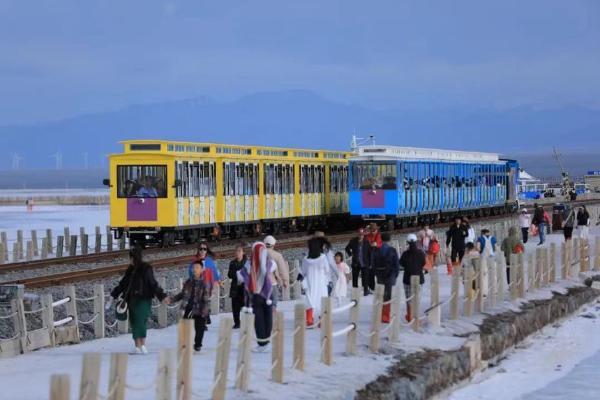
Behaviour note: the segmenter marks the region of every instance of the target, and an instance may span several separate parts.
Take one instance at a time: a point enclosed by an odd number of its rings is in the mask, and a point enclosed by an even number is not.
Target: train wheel
[[[175,242],[175,233],[171,231],[169,232],[164,232],[160,241],[161,247],[166,248],[174,246]]]

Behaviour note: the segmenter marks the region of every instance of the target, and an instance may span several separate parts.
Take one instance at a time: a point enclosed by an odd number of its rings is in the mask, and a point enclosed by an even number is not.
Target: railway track
[[[29,288],[42,288],[67,284],[89,280],[106,278],[123,273],[128,267],[127,262],[103,267],[89,268],[79,270],[6,281],[0,284],[22,284]],[[13,271],[17,269],[35,269],[50,265],[64,264],[63,260],[68,259],[67,263],[88,262],[98,260],[107,260],[116,259],[127,255],[127,251],[115,251],[110,253],[96,254],[85,256],[66,257],[59,259],[42,260],[30,262],[7,264],[1,266],[0,272],[9,270]],[[191,256],[185,256],[167,257],[150,261],[155,269],[179,267],[191,263]],[[277,246],[278,250],[284,250],[305,247],[307,236],[292,238],[286,241],[279,241]],[[355,232],[346,232],[327,236],[331,242],[345,242],[354,236]],[[215,250],[216,259],[230,259],[234,257],[234,249]],[[506,215],[475,218],[470,220],[473,222],[491,221],[505,219]],[[414,226],[395,230],[393,234],[400,234],[414,232]],[[584,200],[571,203],[575,206],[586,204],[599,203],[600,201],[596,200]],[[158,253],[164,250],[159,248],[150,248],[145,253]],[[194,245],[180,245],[179,249],[194,248]],[[220,246],[230,245],[240,241],[230,240]]]

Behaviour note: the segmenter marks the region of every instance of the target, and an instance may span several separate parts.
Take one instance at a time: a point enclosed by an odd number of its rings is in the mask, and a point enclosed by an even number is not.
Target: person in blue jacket
[[[206,242],[200,242],[198,246],[196,255],[195,255],[194,259],[190,264],[188,268],[188,272],[189,278],[193,278],[193,266],[194,262],[201,261],[203,262],[205,268],[211,271],[212,280],[209,284],[210,290],[212,295],[212,289],[215,285],[219,285],[221,282],[221,275],[214,259],[214,253],[211,251]],[[210,315],[208,315],[206,323],[208,326],[211,322]]]

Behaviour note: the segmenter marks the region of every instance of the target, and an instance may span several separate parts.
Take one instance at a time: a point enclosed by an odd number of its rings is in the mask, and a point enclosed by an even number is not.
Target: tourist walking
[[[283,297],[283,292],[289,288],[289,265],[281,253],[275,250],[275,247],[277,242],[274,237],[269,235],[265,237],[263,241],[266,246],[268,254],[275,263],[277,267],[276,273],[274,274],[275,282],[277,286],[273,291],[274,295],[273,294],[274,300],[280,290]]]
[[[563,215],[563,221],[562,225],[565,242],[571,239],[576,222],[576,216],[573,208],[565,208]]]
[[[337,282],[335,282],[332,296],[337,300],[338,305],[342,303],[342,300],[347,298],[348,277],[351,272],[350,268],[344,261],[344,256],[342,252],[338,252],[334,255],[338,273],[338,277]]]
[[[201,261],[205,269],[204,278],[209,284],[209,288],[211,296],[215,285],[221,285],[221,275],[214,259],[214,253],[210,249],[205,241],[203,241],[198,244],[197,251],[193,261]],[[189,265],[188,272],[190,279],[193,275],[193,262]],[[210,311],[206,321],[206,325],[211,325]]]
[[[306,308],[306,323],[308,328],[313,328],[315,324],[314,319],[319,316],[321,311],[321,299],[328,296],[328,284],[331,278],[331,265],[323,251],[323,245],[321,240],[318,238],[311,238],[308,242],[308,255],[303,258],[301,265],[301,273],[299,277],[305,292]],[[337,277],[337,267],[335,273]]]
[[[117,304],[121,301],[126,302],[126,308],[133,338],[135,345],[135,352],[138,354],[147,354],[148,351],[145,345],[147,333],[147,321],[151,312],[151,303],[154,296],[160,301],[165,300],[167,296],[154,277],[153,269],[151,265],[143,261],[142,256],[142,249],[136,246],[129,250],[130,263],[123,277],[115,288],[111,292],[112,299],[117,299]]]
[[[524,245],[519,237],[518,232],[516,227],[512,226],[509,229],[508,236],[502,241],[501,248],[505,258],[507,269],[506,267],[507,280],[510,285],[510,277],[511,255],[514,254],[524,253]]]
[[[424,276],[423,271],[425,264],[425,255],[421,250],[417,248],[417,237],[413,234],[408,234],[407,239],[408,249],[402,253],[399,262],[400,266],[404,267],[403,282],[406,299],[410,299],[412,295],[411,286],[411,276],[419,276],[419,281],[421,285],[424,283]],[[410,302],[407,300],[407,313],[405,317],[407,322],[411,322],[413,318]],[[461,241],[463,244],[463,252],[464,250],[464,236]]]
[[[460,217],[456,217],[454,222],[446,234],[446,246],[451,246],[450,258],[451,260],[451,266],[459,266],[464,255],[466,240],[468,233],[466,225],[462,224],[462,221]],[[451,271],[450,267],[449,274]]]
[[[361,278],[364,296],[370,295],[368,269],[370,257],[369,253],[370,249],[369,243],[365,236],[365,230],[361,228],[357,231],[357,236],[351,239],[345,248],[346,255],[352,258],[351,266],[352,274],[352,285],[354,288],[358,288],[358,282],[360,276]]]
[[[246,263],[245,267],[238,272],[238,280],[244,282],[244,287],[246,292],[247,306],[252,308],[255,321],[255,332],[258,344],[254,351],[257,352],[265,352],[269,350],[269,339],[271,335],[273,318],[273,313],[271,296],[273,287],[272,284],[273,274],[277,268],[275,264],[268,254],[266,247],[263,242],[257,242],[252,245],[252,250],[250,258]]]
[[[476,238],[475,229],[471,226],[467,217],[463,217],[462,220],[462,224],[465,228],[467,232],[467,236],[465,238],[465,245],[469,243],[471,243],[475,244]]]
[[[417,234],[417,244],[420,249],[425,253],[426,259],[426,264],[425,268],[428,272],[434,265],[435,256],[439,253],[439,244],[433,230],[429,226],[428,224],[423,224],[420,231]]]
[[[589,236],[590,215],[585,205],[578,210],[577,216],[577,228],[580,239],[587,240]]]
[[[540,240],[537,246],[543,245],[545,242],[546,233],[548,221],[546,219],[544,213],[544,209],[536,203],[534,205],[534,212],[532,222],[532,224],[537,227]]]
[[[527,212],[527,208],[523,208],[525,209],[522,209],[520,214],[518,218],[518,223],[521,230],[522,239],[523,243],[527,243],[529,234],[529,229],[531,225],[531,220],[530,216]]]
[[[243,281],[238,280],[238,272],[242,270],[245,266],[247,261],[247,258],[245,254],[243,244],[238,244],[235,249],[235,258],[230,261],[227,277],[231,280],[229,297],[231,298],[234,323],[233,329],[240,329],[240,316],[241,310],[244,304],[244,290]]]
[[[382,240],[382,247],[376,251],[374,259],[374,266],[373,268],[378,284],[384,285],[384,302],[391,300],[392,294],[392,288],[396,283],[397,277],[399,273],[399,260],[397,250],[389,244],[391,238],[389,233],[385,232],[381,234]],[[382,317],[381,321],[384,323],[390,323],[390,318],[391,304],[383,304]]]
[[[489,229],[485,228],[481,230],[481,234],[477,240],[477,246],[476,246],[481,258],[485,258],[486,261],[491,260],[495,256],[497,241],[496,237],[492,235]],[[488,268],[489,262],[485,263],[480,263],[480,272],[482,275],[482,290],[484,295],[488,295]]]
[[[195,261],[192,266],[193,272],[193,276],[187,279],[183,286],[181,292],[169,299],[169,302],[181,302],[180,307],[183,319],[193,319],[195,332],[194,341],[194,349],[197,353],[201,350],[206,324],[206,319],[209,313],[210,299],[210,291],[207,283],[203,275],[205,270],[201,261]]]

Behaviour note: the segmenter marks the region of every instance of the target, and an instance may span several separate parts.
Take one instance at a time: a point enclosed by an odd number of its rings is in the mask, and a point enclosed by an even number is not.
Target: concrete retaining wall
[[[566,294],[554,293],[551,299],[530,301],[522,305],[519,312],[510,311],[485,318],[479,328],[479,332],[470,336],[471,340],[462,349],[453,351],[430,350],[408,355],[396,355],[397,362],[389,369],[385,375],[370,383],[363,389],[358,391],[355,398],[359,400],[387,399],[399,399],[408,400],[429,398],[444,391],[466,379],[478,371],[480,367],[501,357],[506,351],[543,327],[574,313],[582,306],[600,297],[600,291],[586,287],[569,288]]]

